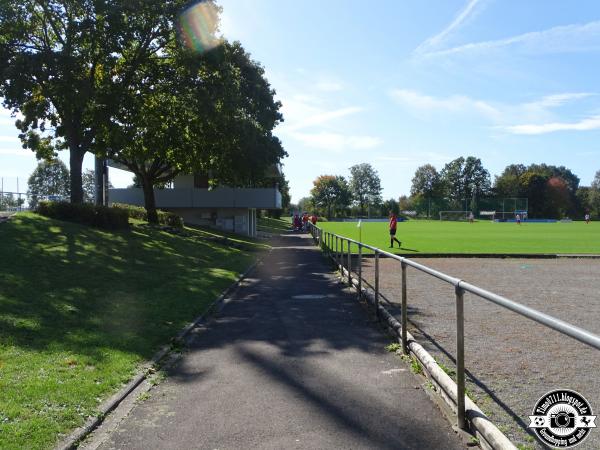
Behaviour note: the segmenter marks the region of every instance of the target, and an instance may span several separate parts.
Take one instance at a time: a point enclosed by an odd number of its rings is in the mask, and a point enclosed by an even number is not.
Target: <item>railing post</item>
[[[358,298],[360,299],[362,295],[362,246],[359,242],[358,246],[359,250],[358,251]]]
[[[409,354],[407,342],[407,276],[406,278],[407,266],[403,260],[401,263],[402,273],[402,285],[401,324],[402,325],[401,332],[402,349],[404,354],[407,355]]]
[[[379,308],[378,310],[379,304],[379,253],[376,249],[375,252],[375,306],[376,316],[379,317]]]
[[[351,288],[352,286],[352,278],[351,273],[352,267],[351,260],[352,256],[351,251],[351,242],[352,241],[348,240],[348,283]]]
[[[457,371],[456,375],[457,393],[457,424],[459,429],[466,429],[465,408],[465,380],[464,357],[464,290],[457,285],[455,289],[456,295],[456,316],[457,344],[456,359]]]
[[[337,235],[335,235],[335,254],[336,270],[340,267],[338,267],[339,265],[339,240]]]

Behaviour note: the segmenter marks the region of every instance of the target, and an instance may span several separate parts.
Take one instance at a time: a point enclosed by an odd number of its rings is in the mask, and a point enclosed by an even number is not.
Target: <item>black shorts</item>
[[[395,236],[396,234],[396,229],[390,229],[389,232],[390,236]]]

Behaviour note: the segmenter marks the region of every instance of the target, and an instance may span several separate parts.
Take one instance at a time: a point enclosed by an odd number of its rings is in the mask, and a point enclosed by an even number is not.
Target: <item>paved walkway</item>
[[[238,291],[219,317],[198,335],[180,362],[171,370],[168,379],[150,391],[150,398],[139,403],[100,447],[104,449],[249,449],[347,449],[370,448],[395,449],[460,449],[465,447],[440,412],[420,386],[419,381],[398,357],[385,351],[384,347],[389,341],[369,318],[352,293],[344,289],[332,274],[325,260],[306,235],[283,235],[275,244],[275,248]]]

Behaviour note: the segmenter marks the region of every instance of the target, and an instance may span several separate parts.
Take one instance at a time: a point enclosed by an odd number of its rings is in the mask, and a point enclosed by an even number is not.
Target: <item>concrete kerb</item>
[[[415,357],[424,370],[425,376],[432,381],[433,385],[437,387],[436,392],[455,415],[457,410],[457,385],[441,368],[430,354],[419,344],[415,340],[411,334],[407,332],[409,354]],[[514,444],[502,433],[470,398],[465,395],[465,409],[467,422],[471,430],[479,440],[480,444],[484,449],[497,450],[517,450]],[[397,338],[401,343],[401,323],[379,303],[378,308],[378,317]],[[375,292],[368,288],[362,287],[360,296],[373,306],[375,305]],[[348,270],[341,265],[337,265],[342,281],[347,283],[348,277]],[[355,276],[351,275],[352,285],[358,292],[359,281]]]
[[[191,331],[205,323],[210,315],[221,310],[226,305],[228,296],[239,288],[241,282],[255,269],[262,259],[259,257],[254,263],[217,297],[206,310],[178,333],[171,341],[171,345],[166,345],[157,351],[150,360],[141,367],[137,375],[119,391],[100,405],[98,415],[89,418],[84,425],[78,428],[57,444],[54,450],[69,450],[77,448],[80,443],[97,428],[101,425],[107,416],[118,407],[121,402],[136,389],[139,385],[159,369],[165,360],[167,365],[174,362],[174,359],[166,359],[173,351],[173,344],[182,344]]]

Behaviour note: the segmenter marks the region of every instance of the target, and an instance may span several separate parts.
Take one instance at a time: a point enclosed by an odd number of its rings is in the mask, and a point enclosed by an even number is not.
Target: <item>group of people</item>
[[[308,223],[316,224],[318,220],[318,216],[315,214],[310,215],[306,212],[304,212],[301,217],[298,213],[294,214],[292,222],[294,231],[308,231]]]

